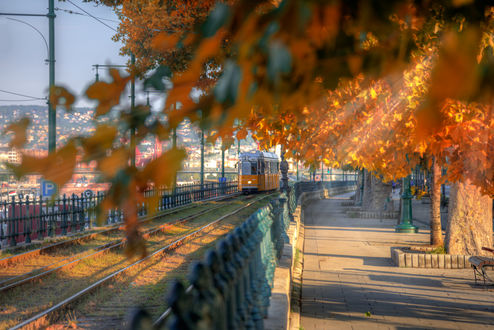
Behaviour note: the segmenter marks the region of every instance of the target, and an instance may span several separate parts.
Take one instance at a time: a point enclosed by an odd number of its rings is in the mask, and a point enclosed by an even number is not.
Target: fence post
[[[219,304],[220,304],[216,310],[217,315],[215,324],[216,328],[221,329],[227,329],[232,328],[229,326],[233,326],[233,322],[229,321],[228,314],[232,307],[231,298],[231,294],[228,289],[228,285],[225,278],[223,274],[223,269],[221,261],[219,256],[216,250],[210,250],[206,253],[205,260],[205,264],[209,268],[212,275],[212,280],[213,284],[220,296]]]
[[[27,244],[31,243],[31,238],[30,236],[31,232],[30,205],[29,200],[29,196],[26,196],[25,209],[26,207],[26,209],[24,217],[24,222],[25,226],[24,227],[25,243]]]
[[[10,246],[13,247],[17,245],[16,240],[17,232],[16,227],[15,208],[15,198],[13,195],[11,198],[11,208],[9,213],[10,223],[10,231],[9,229],[10,235]]]
[[[194,306],[194,314],[198,316],[199,320],[196,321],[196,326],[200,326],[209,329],[226,329],[223,321],[217,310],[222,307],[222,299],[219,293],[214,286],[213,283],[212,275],[207,266],[201,262],[197,262],[192,265],[188,278],[193,288],[190,293]]]
[[[71,198],[72,204],[71,211],[72,217],[71,232],[73,232],[77,231],[77,221],[75,205],[75,194],[73,193]]]
[[[2,210],[0,210],[1,214],[0,229],[0,249],[2,249],[2,245],[4,242],[5,238],[7,234],[5,229],[4,228],[7,224],[6,209],[6,205],[7,205],[5,201],[2,201]]]
[[[166,299],[173,313],[172,317],[170,319],[167,323],[167,328],[172,329],[194,329],[196,328],[192,319],[193,316],[188,310],[193,303],[187,294],[183,285],[180,281],[175,281],[172,285],[169,293]]]
[[[63,197],[62,214],[62,235],[66,235],[67,233],[67,228],[68,224],[67,223],[67,218],[66,205],[67,203],[66,196],[64,193]],[[58,207],[59,209],[59,206]]]
[[[230,247],[225,240],[221,240],[218,246],[218,253],[221,260],[223,264],[223,275],[227,283],[227,292],[229,292],[230,298],[230,303],[228,307],[227,313],[228,327],[230,329],[236,329],[241,327],[236,317],[238,302],[238,293],[234,284],[235,276],[235,269],[231,261],[231,252]]]

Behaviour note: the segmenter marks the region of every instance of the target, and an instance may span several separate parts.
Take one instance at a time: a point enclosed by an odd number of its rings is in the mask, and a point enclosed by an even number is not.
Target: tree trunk
[[[362,208],[364,209],[369,205],[370,205],[372,194],[371,176],[372,176],[368,171],[364,169],[364,188],[363,195]]]
[[[357,181],[355,194],[354,196],[354,200],[356,204],[360,202],[361,189],[360,189],[362,182],[362,171],[358,171]]]
[[[443,246],[444,244],[442,233],[441,218],[441,184],[438,182],[441,176],[441,168],[436,161],[434,157],[432,163],[431,188],[430,194],[431,196],[431,220],[430,227],[431,229],[430,244],[434,246]]]
[[[391,183],[384,183],[381,179],[377,178],[373,175],[366,171],[366,175],[364,189],[364,197],[362,209],[370,211],[383,211],[387,210],[387,206],[389,203],[389,199],[392,189]],[[365,186],[368,186],[367,191]]]
[[[490,197],[480,193],[480,189],[473,185],[472,186],[468,180],[464,183],[456,183],[452,186],[449,201],[448,222],[446,236],[446,249],[449,254],[466,255],[488,255],[488,253],[480,248],[485,247],[492,248],[493,242],[492,201]]]

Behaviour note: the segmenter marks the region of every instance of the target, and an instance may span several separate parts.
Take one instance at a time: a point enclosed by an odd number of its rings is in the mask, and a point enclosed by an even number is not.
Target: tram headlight
[[[249,180],[248,183],[249,184],[253,183]]]

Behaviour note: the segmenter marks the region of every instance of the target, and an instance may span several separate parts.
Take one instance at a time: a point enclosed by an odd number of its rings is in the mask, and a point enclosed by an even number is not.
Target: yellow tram
[[[279,188],[279,161],[278,157],[275,153],[258,151],[251,152],[246,152],[240,153],[238,170],[239,172],[239,190],[247,193],[251,192],[275,190]]]

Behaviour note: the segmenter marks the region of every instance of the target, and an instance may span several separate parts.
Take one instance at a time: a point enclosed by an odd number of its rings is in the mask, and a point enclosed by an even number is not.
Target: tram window
[[[250,175],[251,173],[251,163],[247,161],[243,161],[241,167],[243,176],[244,175]]]
[[[259,174],[264,174],[265,172],[265,163],[264,161],[260,161],[260,169]]]
[[[253,175],[257,174],[257,162],[251,162],[251,173],[249,174]]]

